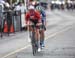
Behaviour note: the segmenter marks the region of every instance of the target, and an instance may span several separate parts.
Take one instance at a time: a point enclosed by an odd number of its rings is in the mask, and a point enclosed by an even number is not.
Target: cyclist
[[[34,6],[30,5],[28,9],[28,12],[26,14],[26,19],[27,29],[29,26],[27,25],[34,24],[35,29],[36,28],[35,32],[36,44],[40,45],[38,47],[38,52],[41,51],[40,44],[40,36],[39,32],[41,21],[41,17],[39,12],[37,10],[36,12]],[[30,26],[32,32],[34,32],[33,26]],[[38,41],[38,42],[37,43],[37,41]]]
[[[44,36],[45,38],[44,32],[46,29],[46,14],[44,8],[39,4],[37,4],[36,9],[37,10],[39,11],[41,16],[42,26],[41,25],[42,29],[40,33],[41,39],[39,40],[41,40],[40,44],[42,47],[42,49],[45,45],[44,44]]]

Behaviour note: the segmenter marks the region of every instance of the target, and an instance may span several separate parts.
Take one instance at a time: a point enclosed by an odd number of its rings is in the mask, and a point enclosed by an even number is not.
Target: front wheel
[[[34,43],[32,46],[33,54],[33,56],[35,56],[37,52],[37,48]]]

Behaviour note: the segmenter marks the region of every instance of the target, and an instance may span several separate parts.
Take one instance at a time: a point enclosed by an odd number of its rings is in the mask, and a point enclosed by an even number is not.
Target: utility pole
[[[19,2],[19,0],[16,1]]]
[[[27,0],[24,0],[25,9],[27,5],[26,6],[27,2],[26,4]]]
[[[12,0],[10,0],[10,5],[12,5]]]

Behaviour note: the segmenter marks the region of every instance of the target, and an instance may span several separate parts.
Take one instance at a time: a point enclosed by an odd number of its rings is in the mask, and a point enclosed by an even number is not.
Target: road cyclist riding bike
[[[36,7],[36,10],[40,12],[42,24],[41,28],[43,28],[39,31],[41,31],[40,34],[41,38],[40,39],[40,44],[42,48],[45,46],[44,41],[45,36],[44,32],[46,29],[46,13],[44,9],[40,4],[39,2]]]
[[[39,33],[40,29],[40,25],[42,24],[41,19],[40,13],[39,12],[35,10],[34,6],[30,5],[28,9],[28,12],[26,12],[26,17],[25,15],[27,27],[28,31],[30,29],[32,33],[31,42],[32,44],[33,54],[34,56],[36,52],[40,52],[41,51],[40,42],[40,31]]]

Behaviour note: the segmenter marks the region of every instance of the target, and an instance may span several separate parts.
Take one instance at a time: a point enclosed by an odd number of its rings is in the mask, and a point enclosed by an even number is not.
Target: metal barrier
[[[1,37],[4,35],[2,34],[6,32],[4,32],[5,24],[7,24],[7,29],[8,29],[6,33],[9,35],[10,33],[10,29],[13,24],[14,32],[19,31],[21,31],[21,25],[22,27],[21,22],[21,11],[8,11],[2,12],[1,10],[2,10],[0,5],[0,33]],[[5,23],[5,22],[6,22],[7,23]]]
[[[3,23],[2,24],[3,18],[2,7],[0,4],[0,35],[2,38],[2,35]]]
[[[16,31],[21,31],[21,11],[14,11],[14,13],[12,17],[13,17],[14,29]]]
[[[10,31],[12,25],[13,25],[14,31],[15,32],[22,31],[23,29],[23,27],[24,29],[26,25],[25,22],[25,11],[18,10],[20,11],[16,10],[15,11],[13,10],[9,11],[9,10],[2,11],[2,6],[0,6],[0,36],[2,37],[5,33],[8,34],[8,37],[11,32]],[[7,27],[7,31],[3,31],[6,30],[5,27]]]

